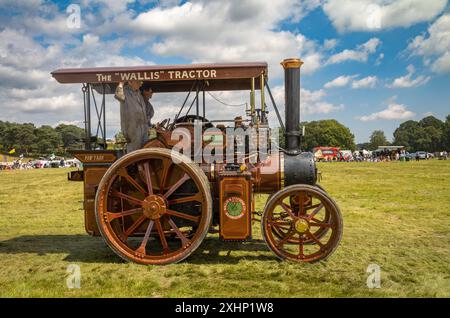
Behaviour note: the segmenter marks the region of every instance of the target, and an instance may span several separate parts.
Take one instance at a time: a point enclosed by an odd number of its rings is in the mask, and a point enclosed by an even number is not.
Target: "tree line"
[[[432,116],[428,116],[419,121],[409,120],[401,124],[394,132],[394,139],[391,145],[404,146],[407,151],[411,152],[420,151],[425,151],[430,153],[450,150],[450,116],[449,114],[444,122]],[[380,130],[376,130],[371,134],[370,141],[366,144],[361,145],[372,149],[376,149],[379,146],[390,144],[385,137],[384,132]]]
[[[83,148],[84,129],[73,125],[61,124],[54,128],[47,125],[37,127],[31,123],[22,124],[0,121],[0,151],[4,153],[14,149],[18,153],[30,156],[43,156],[53,153],[59,155],[67,155],[67,149]],[[394,140],[392,144],[405,147],[408,152],[421,151],[432,152],[450,150],[450,114],[444,122],[432,116],[428,116],[419,121],[409,120],[400,124],[394,133]],[[318,146],[329,146],[352,150],[361,149],[374,150],[381,146],[390,144],[383,131],[377,130],[372,133],[369,142],[356,145],[354,136],[350,129],[336,120],[321,120],[301,123],[305,128],[305,134],[301,142],[301,149],[309,151]],[[280,145],[284,148],[284,138],[283,133],[280,129]],[[119,132],[115,137],[121,140]]]
[[[33,123],[22,123],[24,124],[0,121],[0,152],[7,153],[15,149],[15,154],[23,154],[27,156],[45,156],[53,153],[57,155],[68,155],[67,150],[71,148],[78,148],[82,146],[82,139],[84,136],[84,129],[73,125],[69,125],[61,124],[54,128],[48,125],[44,125],[40,127],[36,127]]]
[[[305,128],[305,136],[302,137],[301,145],[301,149],[311,151],[314,147],[321,146],[339,147],[342,149],[348,149],[353,151],[357,149],[375,150],[380,146],[391,145],[382,130],[376,130],[372,133],[368,142],[355,145],[354,136],[350,129],[342,124],[335,120],[317,120],[319,121],[303,122],[299,125]],[[392,145],[404,146],[406,150],[410,152],[421,151],[434,152],[450,150],[450,116],[449,114],[444,122],[433,116],[428,116],[419,121],[409,120],[400,124],[394,133],[394,138]],[[284,147],[284,136],[282,132],[280,134],[280,141],[281,147]]]

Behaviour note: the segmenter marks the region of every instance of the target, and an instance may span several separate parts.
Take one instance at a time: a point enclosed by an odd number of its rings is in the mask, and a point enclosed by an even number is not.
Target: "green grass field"
[[[450,161],[428,161],[400,163],[333,163],[319,165],[323,177],[321,183],[340,206],[344,219],[344,231],[341,247],[325,262],[310,264],[296,264],[281,262],[268,250],[259,233],[259,224],[254,224],[254,241],[242,244],[220,242],[216,236],[209,236],[194,254],[182,263],[161,267],[142,266],[123,262],[98,238],[89,237],[84,231],[82,204],[82,183],[67,181],[66,169],[0,172],[0,297],[7,297],[366,297],[450,297]],[[67,266],[75,263],[81,268],[81,289],[67,289]],[[381,288],[369,289],[365,283],[369,275],[366,271],[369,264],[378,264],[381,268]],[[266,198],[262,196],[257,199],[261,211]]]

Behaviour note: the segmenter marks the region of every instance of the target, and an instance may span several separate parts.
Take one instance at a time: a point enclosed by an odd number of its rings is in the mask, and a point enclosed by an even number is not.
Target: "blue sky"
[[[419,120],[430,113],[443,120],[450,112],[450,11],[447,0],[369,0],[351,1],[347,0],[263,1],[251,0],[229,1],[183,1],[112,1],[100,0],[86,1],[0,0],[0,100],[4,111],[0,113],[0,120],[55,125],[62,122],[82,125],[82,101],[79,87],[58,84],[48,75],[52,70],[63,67],[122,66],[153,64],[171,64],[205,62],[263,60],[268,61],[270,84],[278,103],[283,109],[283,72],[279,63],[283,58],[297,56],[305,61],[302,71],[302,120],[336,119],[348,126],[355,135],[357,143],[367,141],[373,129],[383,129],[390,140],[394,130],[402,122],[409,119]],[[179,94],[158,94],[153,101],[156,111],[156,121],[175,114],[182,98]],[[113,135],[119,128],[118,108],[114,100],[109,100],[107,115],[108,121],[108,135]],[[211,99],[209,103],[212,117],[234,117],[236,108],[227,109],[218,105]],[[248,93],[226,93],[217,93],[220,98],[236,104],[247,101]],[[79,9],[79,27],[70,24],[69,17],[75,12],[70,4]],[[272,115],[271,122],[277,123]]]

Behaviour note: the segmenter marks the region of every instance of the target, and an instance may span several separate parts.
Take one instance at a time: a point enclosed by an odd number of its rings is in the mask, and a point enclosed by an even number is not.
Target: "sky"
[[[137,0],[48,1],[40,0],[0,0],[0,120],[54,126],[63,123],[83,126],[83,102],[80,85],[58,84],[49,73],[59,68],[112,66],[161,65],[209,62],[266,61],[269,65],[269,84],[284,118],[283,70],[280,63],[284,58],[299,57],[304,61],[301,72],[301,121],[336,119],[350,128],[357,143],[368,141],[373,130],[382,129],[389,140],[400,123],[411,119],[416,121],[430,114],[443,120],[450,112],[450,7],[447,0],[292,0],[231,0],[153,1]],[[224,106],[215,99],[234,105],[249,102],[249,92],[214,92],[214,97],[207,95],[207,119],[231,118],[244,113],[243,107]],[[154,123],[174,115],[183,102],[184,94],[154,94],[152,101],[155,111]],[[113,136],[120,128],[119,107],[117,102],[109,95],[107,101],[107,136]],[[268,118],[274,127],[278,124],[273,110]]]

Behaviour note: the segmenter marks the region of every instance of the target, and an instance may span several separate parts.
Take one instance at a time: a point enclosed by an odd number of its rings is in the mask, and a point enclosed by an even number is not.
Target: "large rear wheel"
[[[108,170],[102,179],[97,192],[96,201],[96,218],[101,233],[106,242],[115,253],[125,260],[143,264],[150,264],[159,265],[179,262],[187,257],[196,250],[207,234],[212,218],[212,200],[208,181],[202,170],[187,157],[177,153],[172,153],[169,149],[149,148],[135,151],[124,156],[114,163]]]

